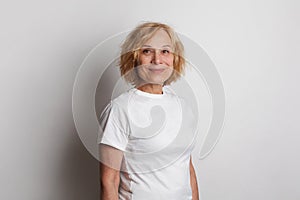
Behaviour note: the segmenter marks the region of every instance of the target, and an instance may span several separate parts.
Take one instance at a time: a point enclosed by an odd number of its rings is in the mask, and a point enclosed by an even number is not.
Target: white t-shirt
[[[183,200],[187,200],[192,199],[192,193],[190,183],[190,172],[189,167],[190,161],[190,157],[194,144],[196,133],[196,120],[191,109],[184,100],[173,92],[169,86],[163,86],[163,94],[153,94],[132,88],[111,101],[102,112],[100,118],[100,124],[103,131],[99,131],[98,144],[105,144],[116,148],[124,152],[120,174],[119,200],[158,200],[162,199]]]

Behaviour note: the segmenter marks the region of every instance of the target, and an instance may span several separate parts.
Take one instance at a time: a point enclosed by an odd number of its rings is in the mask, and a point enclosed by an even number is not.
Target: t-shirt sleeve
[[[119,104],[117,104],[112,101],[106,105],[106,106],[100,115],[100,121],[99,119],[100,124],[97,143],[100,144],[105,144],[116,148],[120,150],[125,151],[128,141],[128,137],[126,118],[126,114]]]

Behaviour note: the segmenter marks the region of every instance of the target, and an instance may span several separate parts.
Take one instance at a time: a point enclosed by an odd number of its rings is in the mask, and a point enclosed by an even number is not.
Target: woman
[[[101,113],[100,122],[103,132],[98,138],[100,153],[100,166],[101,200],[156,200],[160,199],[185,200],[191,199],[198,200],[198,189],[196,175],[192,162],[191,153],[194,146],[195,120],[191,110],[182,98],[176,95],[169,86],[173,82],[179,79],[184,71],[183,45],[172,28],[165,24],[148,22],[141,24],[129,34],[122,45],[120,61],[120,68],[121,74],[127,82],[131,83],[134,87],[112,100]]]

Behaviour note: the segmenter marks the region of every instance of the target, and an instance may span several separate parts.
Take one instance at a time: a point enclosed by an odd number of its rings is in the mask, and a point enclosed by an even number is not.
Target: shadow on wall
[[[72,131],[71,129],[72,134],[67,134],[71,136],[68,140],[69,142],[66,144],[64,152],[65,153],[61,158],[57,180],[57,184],[53,187],[57,189],[54,191],[60,191],[58,196],[57,194],[53,194],[51,199],[77,200],[98,200],[100,192],[99,173],[99,164],[97,160],[88,152],[82,143],[74,127]],[[64,185],[62,187],[58,188],[60,185]]]
[[[95,103],[96,113],[98,120],[102,111],[109,102],[111,100],[118,96],[130,88],[134,87],[133,86],[125,82],[123,78],[121,76],[118,64],[119,60],[118,58],[116,59],[110,63],[103,73],[101,77],[99,77],[99,80],[95,96]]]
[[[65,153],[60,158],[59,165],[57,171],[57,180],[55,185],[53,186],[55,193],[50,195],[52,199],[77,200],[96,200],[100,199],[100,185],[99,162],[86,148],[81,140],[75,127],[75,124],[70,130],[71,134],[65,134],[69,136],[66,140],[69,142],[65,144],[65,148],[61,151]],[[95,105],[97,118],[98,120],[101,112],[109,101],[115,96],[122,93],[125,90],[119,88],[124,88],[124,83],[120,83],[120,73],[117,64],[117,60],[114,60],[105,70],[99,79],[95,95]],[[116,87],[116,85],[121,85],[121,87]],[[115,87],[117,88],[114,92]]]
[[[66,134],[71,137],[67,139],[68,143],[65,144],[64,155],[61,157],[60,166],[58,166],[58,171],[57,184],[52,187],[60,193],[51,194],[51,199],[78,200],[95,200],[100,198],[99,165],[99,161],[91,155],[82,142],[79,137],[75,126],[70,130],[71,134]],[[116,59],[108,66],[99,80],[95,96],[95,107],[98,120],[102,110],[111,99],[120,94],[129,87],[129,85],[125,86],[124,82],[120,79],[120,75]],[[59,186],[63,184],[63,188]]]

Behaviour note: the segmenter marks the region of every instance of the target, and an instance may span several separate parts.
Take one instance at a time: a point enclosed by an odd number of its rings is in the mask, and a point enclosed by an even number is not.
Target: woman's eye
[[[162,53],[165,54],[169,54],[171,52],[168,50],[162,50]]]
[[[142,52],[144,53],[142,54],[150,54],[151,52],[152,51],[148,49],[144,49]]]

